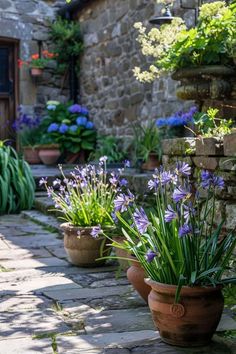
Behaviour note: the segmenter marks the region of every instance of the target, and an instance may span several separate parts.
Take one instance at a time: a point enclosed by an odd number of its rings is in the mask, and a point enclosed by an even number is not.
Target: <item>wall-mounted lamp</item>
[[[170,7],[173,1],[171,0],[166,0],[165,9],[164,14],[163,12],[162,16],[156,15],[149,20],[149,23],[156,25],[168,24],[169,23],[173,20],[175,16],[173,16],[171,12]],[[186,10],[194,10],[195,12],[195,24],[196,24],[199,13],[199,9],[203,2],[205,1],[199,0],[196,1],[196,6],[192,7],[189,7],[184,4],[188,1],[186,0],[180,0],[180,8]],[[230,4],[230,0],[226,0],[226,4]]]

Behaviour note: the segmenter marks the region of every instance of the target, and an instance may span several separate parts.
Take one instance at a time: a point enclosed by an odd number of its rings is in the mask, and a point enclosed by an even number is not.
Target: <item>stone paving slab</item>
[[[9,282],[5,284],[1,287],[2,292],[0,293],[3,295],[5,291],[7,293],[14,292],[17,294],[26,294],[30,292],[34,292],[39,294],[47,291],[51,291],[51,290],[60,292],[61,290],[66,291],[69,289],[79,290],[82,287],[69,279],[61,276],[49,276],[42,278],[34,278],[31,280],[21,282],[15,281],[17,282]]]
[[[122,345],[124,347],[131,347],[146,343],[150,343],[150,345],[153,340],[157,340],[159,337],[159,333],[154,331],[146,330],[134,332],[114,333],[107,333],[92,335],[71,336],[72,337],[64,336],[58,336],[57,340],[58,350],[59,353],[67,353],[67,350],[75,349],[86,350],[90,350],[99,348],[110,347],[118,347]]]
[[[51,344],[51,339],[49,338],[41,339],[23,338],[21,339],[16,339],[0,340],[0,354],[40,354],[38,353],[45,354],[53,354],[53,352]]]
[[[0,265],[8,269],[23,269],[27,268],[31,269],[49,267],[61,266],[65,266],[69,263],[67,261],[59,259],[55,257],[50,257],[48,258],[26,259],[20,260],[14,260],[0,261]]]
[[[1,247],[1,243],[0,246],[0,261],[3,260],[10,260],[19,259],[21,260],[27,258],[40,258],[44,257],[47,258],[51,256],[50,252],[47,250],[43,248],[37,249],[12,249],[9,251],[10,249],[11,248],[9,248],[2,250]]]
[[[106,311],[102,311],[98,313],[92,314],[85,319],[85,329],[88,334],[102,333],[113,332],[124,332],[128,329],[130,331],[140,331],[144,329],[149,330],[155,330],[150,311],[148,307],[143,307],[145,308],[117,310]]]
[[[0,339],[31,337],[36,334],[55,333],[61,333],[68,332],[70,329],[53,310],[49,309],[44,310],[40,309],[41,310],[26,311],[22,311],[0,312]]]
[[[23,294],[25,295],[17,296],[5,296],[1,298],[0,305],[0,312],[22,311],[37,310],[47,307],[52,307],[53,302],[49,299],[38,296],[32,295],[31,294],[27,295]]]
[[[9,250],[10,248],[10,247],[7,242],[3,241],[5,240],[0,239],[0,250]]]
[[[47,291],[43,291],[44,295],[55,300],[60,301],[75,299],[89,299],[109,297],[110,296],[119,294],[119,296],[121,296],[130,292],[130,287],[126,286],[118,286],[116,287],[105,287],[99,288],[95,290],[89,288],[81,289],[78,291],[74,289],[65,290],[61,290],[59,294],[56,290]]]
[[[8,237],[6,241],[5,241],[7,245],[11,248],[15,249],[24,248],[26,249],[31,248],[38,248],[47,246],[52,245],[56,245],[60,246],[62,243],[62,241],[56,238],[52,237],[42,237],[42,235],[36,234],[38,235],[25,237],[26,236],[12,237]]]
[[[63,258],[61,259],[67,258],[67,255],[64,248],[64,245],[59,245],[61,246],[46,246],[46,248],[50,253],[51,254],[56,257],[59,258]]]
[[[57,220],[54,216],[48,215],[46,215],[39,211],[35,210],[31,210],[29,211],[23,211],[22,214],[26,219],[36,222],[42,225],[43,226],[53,228],[51,229],[61,233],[61,232],[60,227],[61,222]],[[62,234],[58,235],[62,237]]]

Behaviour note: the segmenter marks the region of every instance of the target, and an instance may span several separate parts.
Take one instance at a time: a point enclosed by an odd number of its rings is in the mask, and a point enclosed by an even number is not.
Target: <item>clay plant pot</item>
[[[77,266],[84,267],[89,267],[100,266],[104,264],[107,260],[101,260],[97,261],[97,259],[103,256],[109,256],[111,248],[107,246],[107,238],[101,237],[93,238],[91,235],[92,227],[75,227],[68,223],[64,223],[60,225],[60,226],[64,233],[64,247],[66,252],[68,256],[69,261],[73,264]]]
[[[55,145],[48,145],[42,146],[44,145],[39,146],[39,156],[42,162],[46,165],[52,165],[56,164],[57,161],[61,154],[60,150],[58,145],[54,144]]]
[[[149,279],[145,279],[146,283],[152,288],[148,298],[148,302],[152,315],[155,326],[159,330],[162,340],[169,344],[177,346],[190,347],[201,346],[209,344],[221,318],[224,302],[220,286],[215,287],[211,286],[207,287],[190,287],[184,286],[181,290],[181,294],[179,303],[175,303],[175,298],[176,286],[159,283]]]
[[[127,278],[134,288],[144,300],[147,304],[148,302],[148,296],[151,290],[151,287],[147,284],[145,282],[145,272],[140,263],[133,257],[131,257],[131,261],[130,259],[131,265],[127,271]]]
[[[28,147],[23,147],[23,154],[25,161],[26,161],[30,164],[40,164],[41,162],[40,158],[39,157],[39,153],[38,148]]]
[[[145,171],[151,171],[160,166],[160,162],[161,163],[159,158],[157,154],[155,153],[149,153],[149,154],[148,158],[146,162],[142,164],[141,169]]]
[[[121,269],[126,270],[130,267],[129,261],[127,259],[130,259],[131,257],[130,252],[129,254],[126,250],[116,247],[114,247],[115,252],[116,256],[118,259],[119,264]],[[112,238],[116,243],[121,244],[127,239],[123,236],[113,236]],[[123,258],[127,258],[125,259]]]
[[[43,68],[33,67],[30,69],[30,73],[32,77],[39,77],[43,75]]]

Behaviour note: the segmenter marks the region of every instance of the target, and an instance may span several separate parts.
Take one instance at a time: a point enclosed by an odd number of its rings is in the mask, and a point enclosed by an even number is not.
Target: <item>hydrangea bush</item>
[[[135,196],[130,193],[120,193],[115,199],[115,214],[122,226],[126,241],[123,245],[115,245],[127,249],[133,254],[142,265],[149,277],[155,281],[168,284],[177,285],[176,302],[182,285],[193,286],[215,285],[235,281],[236,279],[226,279],[222,278],[236,244],[235,231],[223,236],[221,235],[223,221],[219,221],[218,226],[214,225],[216,208],[216,191],[224,188],[224,182],[222,178],[207,171],[202,171],[199,183],[191,183],[191,169],[188,164],[179,162],[173,171],[166,170],[162,167],[156,171],[148,183],[148,187],[155,197],[156,203],[148,213],[141,207],[137,206]],[[202,190],[207,194],[206,199],[199,198]]]
[[[89,113],[87,108],[77,104],[70,104],[72,103],[63,104],[56,101],[49,101],[46,106],[47,116],[42,122],[43,134],[41,141],[41,143],[58,143],[60,146],[62,151],[76,153],[82,150],[92,151],[94,148],[96,140],[96,133],[93,122],[89,120]]]

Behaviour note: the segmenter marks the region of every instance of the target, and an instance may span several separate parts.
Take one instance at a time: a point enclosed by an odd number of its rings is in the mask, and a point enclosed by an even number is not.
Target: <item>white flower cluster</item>
[[[141,22],[135,23],[134,26],[138,31],[139,33],[137,40],[140,44],[142,53],[144,56],[153,57],[155,63],[149,67],[149,69],[145,71],[141,71],[140,67],[135,67],[133,71],[135,76],[139,81],[144,82],[152,82],[156,78],[160,76],[164,69],[159,67],[158,62],[160,62],[166,55],[171,46],[177,41],[178,35],[182,30],[186,29],[184,22],[181,18],[175,18],[171,24],[162,25],[159,29],[153,28],[148,32]]]

